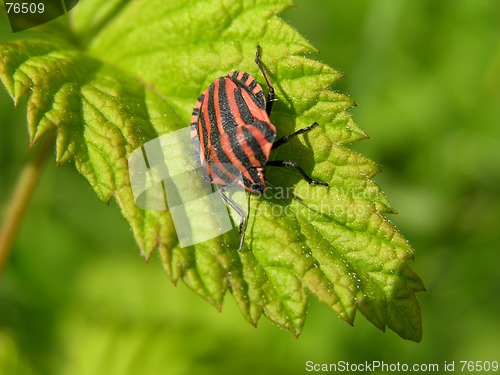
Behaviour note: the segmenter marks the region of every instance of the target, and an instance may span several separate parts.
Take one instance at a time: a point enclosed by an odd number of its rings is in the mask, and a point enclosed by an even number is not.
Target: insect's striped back
[[[237,182],[249,192],[263,192],[265,187],[264,167],[268,166],[294,168],[310,184],[329,186],[326,182],[312,179],[297,163],[289,160],[268,160],[271,149],[279,147],[287,142],[291,138],[309,131],[318,125],[317,121],[309,126],[282,137],[275,142],[276,129],[269,119],[275,97],[274,89],[260,57],[261,49],[258,45],[255,60],[268,86],[267,103],[262,88],[250,74],[240,71],[235,71],[214,81],[200,96],[193,110],[191,122],[191,136],[197,157],[201,163],[204,179],[212,184],[229,185]],[[250,210],[250,194],[248,194],[247,211],[243,210],[221,187],[219,191],[221,198],[241,217],[239,251],[243,248]]]
[[[238,175],[243,176],[240,182],[248,191],[261,191],[265,186],[264,171],[276,134],[276,129],[271,123],[266,112],[266,101],[262,88],[252,76],[242,71],[235,71],[225,77],[217,78],[199,98],[193,110],[191,122],[191,137],[202,166],[203,173],[205,180],[215,184],[225,185],[238,181]]]

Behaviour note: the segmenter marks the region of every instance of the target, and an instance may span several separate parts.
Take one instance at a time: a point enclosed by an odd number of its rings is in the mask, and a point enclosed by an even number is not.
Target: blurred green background
[[[175,287],[168,281],[156,256],[145,264],[118,209],[101,203],[71,165],[55,166],[52,159],[47,165],[26,216],[0,284],[0,374],[216,374],[234,373],[247,374],[305,373],[305,361],[323,362],[379,360],[388,363],[439,363],[464,360],[500,360],[500,83],[500,2],[496,0],[377,0],[367,1],[298,0],[298,6],[281,14],[321,51],[317,58],[343,72],[346,76],[334,89],[351,95],[359,105],[351,114],[372,139],[351,146],[382,165],[383,172],[375,178],[400,214],[390,217],[416,248],[416,260],[410,265],[423,279],[428,291],[417,295],[422,307],[424,336],[421,343],[406,342],[391,332],[381,333],[358,314],[353,329],[313,299],[304,329],[299,339],[262,319],[256,329],[245,321],[228,295],[222,314],[182,285]],[[28,152],[25,107],[14,110],[5,90],[0,88],[0,206],[2,210]]]

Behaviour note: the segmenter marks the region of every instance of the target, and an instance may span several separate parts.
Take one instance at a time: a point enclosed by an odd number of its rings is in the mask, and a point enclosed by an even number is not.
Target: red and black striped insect
[[[218,78],[200,96],[192,112],[191,125],[191,137],[197,157],[202,165],[203,179],[213,184],[221,185],[220,192],[225,202],[241,216],[240,227],[241,236],[239,250],[242,248],[249,214],[249,206],[246,214],[233,200],[224,193],[224,187],[236,183],[245,188],[250,199],[250,193],[263,193],[266,186],[265,169],[268,166],[295,168],[308,183],[329,186],[326,182],[311,179],[296,162],[285,160],[269,160],[270,152],[287,142],[290,138],[309,131],[319,124],[315,123],[275,141],[276,129],[269,119],[275,98],[274,90],[267,73],[260,59],[260,46],[257,46],[255,61],[264,77],[269,89],[266,101],[262,86],[249,74],[242,71],[233,71],[226,76]]]

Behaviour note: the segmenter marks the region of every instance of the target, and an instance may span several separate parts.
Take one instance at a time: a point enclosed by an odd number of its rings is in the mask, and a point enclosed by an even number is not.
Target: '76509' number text
[[[7,9],[7,13],[24,14],[25,14],[32,13],[30,14],[39,13],[44,13],[45,8],[43,3],[12,3],[6,2],[8,3],[5,3]]]

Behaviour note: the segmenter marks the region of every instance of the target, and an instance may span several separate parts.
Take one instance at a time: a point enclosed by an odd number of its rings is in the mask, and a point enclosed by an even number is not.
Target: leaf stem
[[[12,243],[14,240],[21,224],[22,219],[39,178],[43,164],[50,152],[53,141],[53,137],[45,137],[45,139],[35,146],[35,148],[30,152],[29,157],[18,177],[15,187],[6,207],[3,221],[0,227],[0,276],[1,276],[10,253]]]

